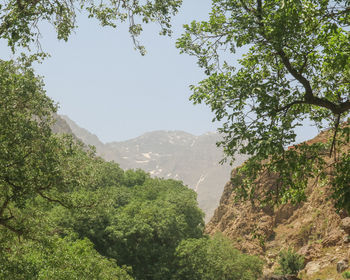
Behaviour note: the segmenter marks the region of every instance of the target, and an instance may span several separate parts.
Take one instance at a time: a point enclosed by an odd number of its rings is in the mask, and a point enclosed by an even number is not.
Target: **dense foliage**
[[[69,169],[65,165],[69,164],[71,151],[67,148],[67,144],[70,140],[52,135],[50,127],[51,121],[51,115],[55,108],[51,101],[42,90],[42,81],[34,75],[32,70],[24,66],[18,66],[11,62],[0,61],[0,96],[1,100],[0,115],[1,146],[0,153],[0,166],[2,171],[0,176],[1,192],[0,201],[0,224],[7,229],[22,235],[31,232],[31,226],[27,226],[35,217],[37,213],[32,213],[26,206],[29,200],[33,200],[37,196],[61,203],[70,203],[64,198],[64,194],[72,187],[72,183],[65,178],[65,173],[74,173],[75,170]]]
[[[2,170],[0,177],[0,279],[114,279],[125,280],[138,279],[143,280],[180,279],[186,270],[190,272],[191,263],[184,263],[180,253],[187,239],[189,243],[203,240],[210,241],[203,233],[204,224],[202,211],[198,207],[195,193],[178,181],[153,178],[141,170],[134,170],[123,171],[116,163],[104,161],[72,136],[53,134],[51,130],[55,105],[45,94],[42,80],[33,73],[28,60],[18,61],[0,61],[0,166]],[[215,239],[214,243],[218,248],[215,257],[222,255],[223,260],[230,257],[230,263],[237,262],[241,266],[233,266],[226,270],[227,262],[217,263],[210,269],[222,269],[226,275],[232,274],[243,275],[242,271],[252,267],[249,263],[251,259],[236,252],[228,241]],[[201,263],[210,263],[211,254],[196,256],[196,252],[185,252]],[[255,266],[253,275],[260,275],[261,266]]]
[[[80,238],[87,237],[95,244],[95,248],[103,255],[118,260],[118,264],[127,265],[133,267],[133,275],[138,279],[170,279],[175,272],[173,266],[175,249],[181,240],[188,238],[200,238],[203,234],[203,215],[197,205],[195,193],[184,186],[178,181],[154,179],[146,177],[144,182],[136,185],[122,186],[110,186],[111,190],[108,197],[103,201],[103,206],[88,212],[65,210],[72,213],[71,217],[62,209],[56,210],[61,214],[60,223],[66,230],[70,229],[74,232],[78,233]]]
[[[224,139],[220,144],[224,147],[227,157],[233,157],[236,152],[252,155],[245,167],[239,170],[237,178],[241,179],[241,187],[236,190],[241,197],[261,200],[263,203],[298,202],[306,198],[305,189],[310,178],[322,179],[326,178],[335,185],[334,197],[339,208],[350,208],[348,196],[349,183],[348,152],[343,145],[349,142],[349,129],[343,123],[349,117],[350,105],[349,93],[350,89],[350,2],[346,0],[304,0],[298,1],[282,0],[213,0],[209,20],[201,22],[193,22],[185,27],[185,34],[179,39],[177,44],[181,51],[197,57],[199,64],[209,77],[192,87],[194,93],[191,98],[194,103],[207,103],[215,114],[214,120],[220,121],[224,124],[220,130],[224,135]],[[319,129],[330,127],[333,136],[329,142],[295,146],[288,150],[285,148],[296,141],[296,129],[307,121],[315,124]],[[259,183],[262,174],[277,174],[280,178],[275,188],[258,195]],[[236,69],[233,65],[236,50],[244,53]],[[328,154],[333,157],[333,162],[327,163],[322,158]],[[326,164],[331,164],[331,175],[325,173]]]
[[[254,256],[248,256],[241,253],[237,250],[233,248],[232,242],[231,242],[220,235],[216,235],[211,239],[205,237],[198,239],[190,239],[182,241],[176,250],[177,262],[177,274],[175,277],[176,280],[211,280],[215,279],[226,280],[251,280],[258,279],[262,268],[262,261],[258,258]]]
[[[118,267],[114,260],[107,259],[100,255],[93,249],[93,245],[88,239],[72,241],[67,238],[52,237],[51,239],[43,244],[27,240],[20,242],[15,242],[7,243],[8,248],[1,251],[0,258],[2,266],[0,272],[1,279],[16,279],[20,280],[43,279],[67,280],[78,279],[87,279],[130,280],[134,279],[128,273],[127,269]]]

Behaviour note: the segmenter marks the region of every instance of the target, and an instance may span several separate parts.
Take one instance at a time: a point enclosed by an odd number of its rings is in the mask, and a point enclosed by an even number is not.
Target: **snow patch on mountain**
[[[143,156],[149,159],[151,158],[151,156],[152,152],[147,152],[149,153],[142,153]]]
[[[143,164],[146,163],[150,162],[148,161],[150,160],[145,160],[141,161],[137,160],[134,162]]]
[[[207,176],[207,174],[205,175],[201,175],[197,183],[194,188],[195,192],[198,193],[198,188],[200,184],[204,181]]]

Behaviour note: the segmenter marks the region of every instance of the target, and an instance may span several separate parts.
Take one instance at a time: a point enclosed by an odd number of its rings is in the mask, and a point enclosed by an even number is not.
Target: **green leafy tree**
[[[258,257],[245,255],[234,249],[231,241],[220,235],[216,235],[212,238],[205,237],[198,239],[193,239],[183,240],[176,249],[176,258],[177,268],[173,278],[171,279],[186,280],[211,280],[215,279],[230,280],[252,280],[258,279],[262,271],[262,262]]]
[[[328,180],[336,186],[336,206],[350,209],[347,191],[349,187],[348,151],[343,145],[349,142],[349,128],[343,122],[349,116],[350,106],[349,94],[350,90],[350,9],[348,0],[302,0],[298,1],[284,0],[213,0],[209,20],[201,22],[193,22],[185,27],[185,32],[176,44],[181,51],[197,57],[199,66],[203,67],[208,77],[196,86],[192,86],[193,94],[191,98],[194,103],[205,103],[210,106],[215,115],[214,120],[224,123],[219,130],[225,137],[219,144],[223,146],[228,159],[238,152],[251,155],[245,166],[240,169],[236,179],[241,180],[241,188],[237,188],[237,194],[242,197],[254,199],[258,197],[263,203],[298,202],[306,198],[305,189],[310,178],[324,178],[327,174],[320,172],[327,166],[323,156],[327,154],[334,157],[333,162],[329,163],[333,171]],[[286,151],[286,146],[294,144],[296,137],[296,128],[303,125],[306,120],[311,121],[320,129],[330,126],[334,135],[329,143],[301,144]],[[263,174],[280,174],[276,187],[258,195],[259,179]],[[244,53],[237,68],[232,65],[237,50]]]
[[[10,247],[1,250],[0,257],[2,265],[0,272],[1,279],[19,279],[17,280],[46,279],[68,280],[75,279],[97,279],[110,280],[114,279],[125,280],[132,280],[132,278],[128,273],[128,269],[118,267],[115,261],[105,258],[98,254],[93,248],[93,244],[87,239],[81,240],[74,240],[68,237],[64,238],[52,237],[44,244],[28,240],[21,242],[12,242]]]
[[[28,199],[31,199],[39,195],[56,201],[55,197],[48,197],[48,193],[55,188],[62,187],[60,175],[60,170],[56,155],[60,147],[58,138],[52,137],[50,128],[51,120],[50,114],[56,110],[52,102],[44,93],[42,81],[34,75],[32,70],[24,66],[20,66],[11,61],[10,62],[0,61],[0,129],[1,133],[0,164],[1,171],[0,180],[0,225],[20,235],[25,231],[24,227],[27,221],[20,213],[25,206]]]
[[[150,175],[142,170],[140,169],[136,169],[138,170],[126,170],[123,179],[122,184],[128,187],[133,187],[138,185],[140,186],[144,184],[147,178],[150,178]]]
[[[57,33],[57,38],[67,41],[69,36],[77,26],[76,20],[77,12],[86,11],[89,17],[97,18],[101,25],[115,27],[121,22],[129,22],[129,31],[137,49],[144,55],[145,48],[137,42],[137,37],[142,31],[142,23],[156,22],[160,25],[161,29],[160,33],[164,35],[171,33],[170,26],[170,17],[177,12],[183,0],[153,0],[149,1],[131,0],[111,0],[93,1],[63,0],[56,1],[44,0],[12,0],[0,2],[0,38],[7,40],[8,44],[14,52],[16,47],[24,47],[28,48],[32,43],[39,43],[40,31],[40,23],[47,22],[53,25]]]
[[[85,240],[71,240],[59,238],[75,233],[59,226],[58,209],[63,210],[68,221],[73,211],[89,215],[105,206],[105,196],[111,196],[111,187],[124,180],[124,173],[117,164],[109,163],[95,157],[93,153],[71,136],[59,136],[52,133],[51,128],[53,122],[52,115],[56,109],[52,101],[44,94],[42,80],[37,77],[29,66],[30,61],[26,60],[21,62],[0,61],[0,167],[2,171],[0,177],[0,254],[2,266],[0,272],[0,279],[132,279],[129,275],[114,263],[106,259],[93,250],[91,241]],[[122,197],[111,203],[118,203],[122,201]]]
[[[71,233],[77,233],[80,239],[86,237],[93,242],[97,251],[103,255],[117,260],[118,264],[132,267],[132,275],[138,279],[170,279],[174,271],[174,257],[175,249],[182,240],[188,238],[198,238],[202,236],[204,227],[203,214],[198,207],[195,193],[177,181],[147,178],[141,185],[139,180],[135,181],[135,185],[129,185],[136,178],[142,178],[142,171],[125,171],[125,177],[116,185],[108,189],[101,185],[105,192],[105,200],[97,207],[93,209],[63,209],[60,205],[54,215],[60,216],[60,227]],[[127,182],[126,186],[120,183]],[[71,211],[72,215],[66,214]]]
[[[24,64],[16,63],[12,61],[0,61],[0,167],[2,171],[0,177],[0,231],[5,237],[7,231],[18,236],[36,236],[36,240],[45,227],[42,219],[51,206],[44,204],[60,205],[66,208],[91,208],[104,198],[101,190],[96,190],[102,179],[114,182],[116,177],[124,175],[118,166],[114,169],[120,172],[108,177],[97,173],[102,172],[100,166],[104,164],[103,160],[98,159],[85,147],[70,136],[59,136],[51,133],[52,115],[56,109],[52,101],[44,94],[42,80],[35,76],[31,68]],[[103,184],[112,184],[107,181]]]

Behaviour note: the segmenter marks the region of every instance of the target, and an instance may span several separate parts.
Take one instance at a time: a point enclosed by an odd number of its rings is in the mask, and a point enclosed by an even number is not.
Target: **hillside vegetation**
[[[235,180],[228,182],[221,198],[220,205],[216,210],[214,216],[206,227],[206,232],[212,235],[219,232],[230,238],[238,249],[244,252],[263,257],[265,261],[265,274],[272,273],[278,269],[279,251],[291,248],[304,257],[306,266],[301,276],[303,280],[310,279],[342,279],[341,274],[337,273],[336,267],[337,263],[350,258],[350,245],[349,241],[350,229],[343,226],[349,214],[344,210],[338,211],[335,207],[335,201],[330,198],[333,192],[333,185],[326,180],[319,177],[310,177],[306,189],[306,201],[298,204],[268,205],[262,206],[254,199],[250,201],[243,201],[238,199],[236,191],[240,184]],[[257,196],[261,195],[269,189],[275,189],[278,185],[278,175],[265,173],[259,179],[260,188],[257,192]],[[307,145],[326,143],[332,140],[332,131],[324,131],[315,138],[305,143]],[[349,153],[350,145],[346,144],[340,147],[339,154]],[[326,150],[320,152],[326,162],[333,162]],[[238,170],[233,170],[231,178],[236,178]],[[330,175],[332,170],[330,165],[327,171]]]

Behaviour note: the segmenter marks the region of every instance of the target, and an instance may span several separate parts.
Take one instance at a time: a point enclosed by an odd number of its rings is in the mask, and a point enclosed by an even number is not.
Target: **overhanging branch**
[[[330,101],[324,98],[321,98],[314,95],[312,88],[309,81],[292,66],[285,52],[281,49],[276,51],[280,57],[284,65],[288,71],[295,79],[301,83],[305,90],[304,100],[304,104],[314,105],[328,109],[335,115],[339,115],[349,110],[350,110],[350,100],[337,104]]]
[[[263,21],[262,22],[263,16],[262,0],[257,0],[257,10],[253,10],[248,8],[244,3],[244,1],[240,0],[241,3],[246,12],[251,13],[257,18],[259,25],[262,29],[261,34],[271,45],[276,51],[278,56],[281,58],[282,62],[288,71],[297,81],[301,83],[305,90],[304,101],[299,100],[286,105],[286,108],[282,108],[279,110],[288,110],[292,106],[296,104],[306,104],[313,105],[328,109],[335,115],[339,115],[350,110],[350,98],[344,102],[336,103],[332,102],[327,99],[318,97],[314,95],[310,82],[302,75],[302,71],[298,71],[292,65],[287,55],[282,48],[274,45],[265,33]],[[306,57],[302,66],[301,70],[303,70],[307,65],[307,57]]]

